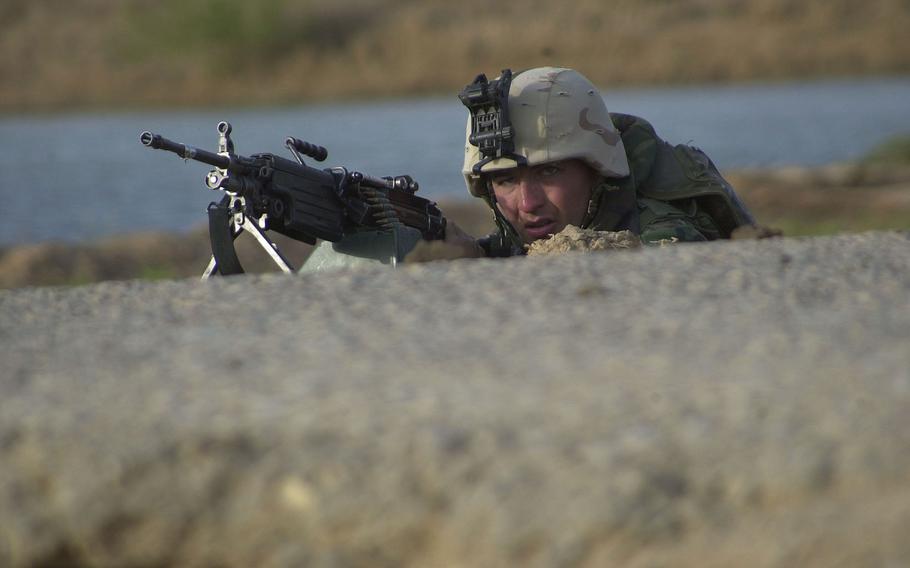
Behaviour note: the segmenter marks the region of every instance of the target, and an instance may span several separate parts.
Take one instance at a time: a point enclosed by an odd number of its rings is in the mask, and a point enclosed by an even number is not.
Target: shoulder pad
[[[621,136],[626,152],[632,179],[637,180],[643,180],[649,177],[657,152],[657,147],[660,140],[651,124],[645,119],[632,115],[617,113],[610,113],[610,117]]]
[[[730,184],[724,179],[708,156],[698,148],[684,145],[673,145],[658,139],[655,158],[649,176],[639,183],[637,190],[640,195],[649,198],[665,201],[694,198],[707,213],[713,218],[724,237],[728,237],[736,227],[754,224],[754,218],[736,194]]]

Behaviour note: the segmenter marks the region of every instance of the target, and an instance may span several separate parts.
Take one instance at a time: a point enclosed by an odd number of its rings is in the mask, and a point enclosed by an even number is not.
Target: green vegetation
[[[180,275],[174,266],[162,265],[149,265],[141,267],[138,276],[138,278],[145,280],[165,280],[178,278]]]
[[[902,165],[910,165],[910,134],[897,136],[887,140],[874,148],[862,161],[866,163]]]
[[[154,3],[130,3],[127,19],[129,33],[125,36],[124,47],[139,58],[167,58],[188,57],[202,63],[214,65],[222,64],[227,60],[240,71],[273,61],[284,59],[296,51],[305,50],[324,52],[343,49],[354,36],[373,20],[380,6],[375,2],[321,4],[293,2],[286,0],[261,0],[254,2],[239,0],[164,0]]]

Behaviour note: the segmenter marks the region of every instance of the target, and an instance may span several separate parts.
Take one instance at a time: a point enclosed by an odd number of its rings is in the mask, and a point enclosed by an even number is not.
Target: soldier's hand
[[[455,222],[447,221],[445,239],[441,241],[419,241],[412,251],[406,255],[404,261],[409,263],[414,262],[426,262],[436,260],[450,260],[462,258],[476,258],[485,256],[483,250],[473,237],[460,228]]]

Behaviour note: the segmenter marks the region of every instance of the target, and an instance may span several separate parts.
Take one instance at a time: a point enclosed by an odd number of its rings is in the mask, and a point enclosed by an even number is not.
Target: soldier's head
[[[498,104],[483,107],[477,88],[469,93],[470,85],[462,94],[462,99],[469,108],[475,103],[467,128],[463,172],[468,189],[473,196],[485,199],[499,216],[510,224],[521,241],[527,243],[560,231],[568,224],[580,225],[592,214],[589,210],[593,188],[604,178],[628,176],[629,167],[622,141],[611,120],[601,94],[585,77],[572,69],[544,67],[520,72],[509,79],[506,71],[497,79],[508,83],[508,96],[504,90]]]

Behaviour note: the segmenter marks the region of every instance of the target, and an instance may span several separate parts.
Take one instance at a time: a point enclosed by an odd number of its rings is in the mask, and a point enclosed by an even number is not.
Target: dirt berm
[[[193,281],[108,283],[76,288],[44,288],[0,291],[0,566],[901,566],[910,556],[910,233],[869,233],[851,236],[718,243],[521,259],[465,261],[305,276],[243,276],[207,283]]]

